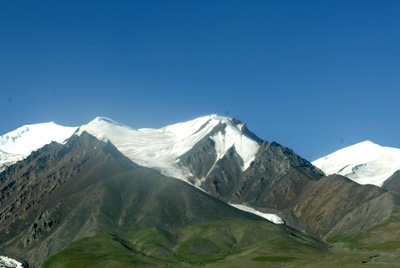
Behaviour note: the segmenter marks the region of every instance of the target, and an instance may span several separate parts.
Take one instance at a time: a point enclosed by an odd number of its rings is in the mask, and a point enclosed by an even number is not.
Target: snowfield
[[[243,134],[239,126],[234,125],[230,118],[212,115],[198,118],[187,122],[172,125],[159,129],[133,129],[123,125],[104,117],[98,117],[86,125],[79,128],[78,134],[85,131],[95,136],[101,140],[109,140],[125,155],[133,161],[143,166],[159,170],[164,175],[174,177],[186,181],[192,175],[188,169],[180,165],[178,158],[187,152],[212,131],[217,125],[222,124],[224,127],[224,134],[221,130],[211,137],[215,142],[218,155],[217,161],[223,157],[233,145],[244,162],[243,169],[247,169],[253,159],[259,148],[258,144]]]
[[[311,163],[324,171],[326,175],[335,174],[343,175],[360,184],[372,184],[380,187],[393,173],[400,169],[400,149],[380,146],[370,141],[366,141],[345,148],[337,151],[329,155],[314,161]]]
[[[110,140],[121,152],[133,161],[145,167],[157,169],[164,175],[187,181],[192,175],[188,169],[179,163],[179,157],[186,153],[205,137],[209,136],[215,143],[215,148],[217,152],[217,161],[224,157],[228,150],[234,146],[236,151],[243,160],[243,170],[246,170],[254,159],[259,147],[258,143],[242,133],[244,123],[234,124],[231,118],[214,115],[201,117],[190,121],[172,125],[159,129],[144,128],[140,129],[134,129],[105,117],[98,117],[89,123],[80,127],[65,127],[58,125],[53,122],[28,125],[19,128],[0,137],[0,170],[25,158],[32,152],[54,141],[62,143],[75,133],[80,134],[85,131],[104,141]],[[217,125],[222,128],[210,136],[211,132]],[[206,178],[198,178],[197,185]]]
[[[179,162],[179,158],[191,149],[207,135],[214,141],[217,154],[216,162],[225,156],[229,149],[233,147],[242,159],[243,163],[242,169],[246,170],[250,165],[259,149],[259,144],[242,133],[244,123],[235,124],[231,118],[214,115],[202,117],[186,122],[176,124],[157,129],[146,128],[136,129],[126,126],[106,117],[98,117],[89,123],[80,127],[66,127],[58,125],[53,122],[27,125],[21,127],[0,137],[0,170],[25,158],[32,152],[54,141],[62,143],[75,133],[79,134],[85,131],[104,141],[109,140],[125,155],[133,161],[143,166],[159,170],[164,175],[185,180],[193,176],[188,169]],[[380,146],[368,140],[340,150],[317,160],[312,163],[328,175],[336,173],[347,177],[360,184],[370,184],[381,186],[395,171],[400,170],[400,149]],[[195,185],[199,186],[206,178],[197,178]],[[212,132],[218,125],[219,131]]]

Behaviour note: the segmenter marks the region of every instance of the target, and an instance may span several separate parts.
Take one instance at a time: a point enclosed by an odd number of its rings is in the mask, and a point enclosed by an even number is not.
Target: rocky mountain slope
[[[274,142],[270,143],[262,140],[248,130],[245,124],[236,119],[212,115],[159,129],[132,129],[106,118],[97,118],[88,124],[79,128],[78,133],[86,131],[102,140],[110,140],[119,150],[133,161],[145,166],[157,169],[163,174],[184,180],[208,192],[226,202],[245,204],[251,206],[264,207],[280,209],[286,208],[296,200],[309,182],[319,180],[324,174],[307,161],[298,156],[291,150]]]

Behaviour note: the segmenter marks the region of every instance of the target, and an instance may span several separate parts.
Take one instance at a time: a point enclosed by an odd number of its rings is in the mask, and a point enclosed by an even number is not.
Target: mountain
[[[77,127],[65,127],[58,125],[53,122],[45,123],[27,125],[23,126],[0,137],[0,173],[7,166],[11,165],[27,157],[32,152],[54,141],[61,143],[72,135],[76,131]]]
[[[245,124],[239,121],[229,118],[213,115],[198,118],[187,122],[172,125],[159,129],[133,129],[110,119],[103,117],[98,117],[86,125],[80,127],[78,133],[85,131],[95,136],[101,140],[110,140],[119,150],[133,161],[143,166],[153,168],[159,170],[162,174],[185,180],[192,178],[197,185],[201,183],[201,178],[194,178],[191,170],[180,162],[179,158],[190,150],[206,137],[212,139],[215,150],[207,170],[211,168],[214,163],[225,156],[230,148],[234,146],[237,150],[242,162],[240,166],[244,170],[248,168],[259,148],[259,139],[252,134],[247,134]]]
[[[245,124],[237,119],[211,115],[172,125],[159,129],[134,129],[106,117],[98,117],[89,123],[78,128],[66,128],[50,123],[26,126],[3,136],[5,141],[3,148],[13,147],[20,150],[9,151],[15,154],[23,148],[24,152],[8,164],[15,163],[17,159],[26,157],[28,153],[41,145],[52,140],[64,142],[65,138],[73,132],[79,134],[87,132],[101,140],[110,142],[115,145],[117,149],[134,162],[146,167],[158,170],[161,174],[183,180],[201,189],[226,202],[254,208],[265,215],[266,211],[259,211],[266,208],[281,209],[286,208],[295,201],[310,181],[318,180],[323,176],[322,172],[314,167],[307,161],[298,156],[291,150],[274,142],[270,143],[262,140],[248,130]],[[23,146],[30,140],[29,146]],[[8,165],[3,160],[3,166]],[[270,219],[278,218],[273,215]]]
[[[56,136],[53,123],[43,124],[27,127],[30,131],[24,132],[23,138],[33,141],[31,148],[39,146],[40,142],[48,141],[52,138],[62,142],[65,136],[74,131],[78,134],[87,132],[101,140],[110,142],[115,145],[117,149],[134,162],[146,167],[158,170],[161,174],[183,180],[209,193],[225,202],[249,207],[265,214],[267,209],[273,209],[278,210],[285,209],[292,205],[311,182],[322,179],[323,173],[306,160],[298,156],[291,150],[274,142],[270,143],[262,140],[248,130],[245,124],[237,119],[211,115],[176,124],[159,129],[134,129],[106,117],[98,117],[89,123],[78,128],[65,128],[58,126],[58,131]],[[15,139],[14,147],[21,148],[24,139]],[[26,148],[26,155],[30,148]],[[43,137],[40,141],[37,137]],[[277,217],[272,215],[272,219]]]
[[[306,160],[301,158],[291,150],[274,142],[270,143],[262,140],[248,130],[245,124],[237,119],[212,115],[198,118],[194,120],[169,126],[159,129],[133,129],[107,118],[99,117],[88,124],[80,127],[77,133],[85,131],[95,136],[101,140],[109,140],[125,155],[140,165],[158,170],[165,175],[181,179],[202,189],[226,202],[245,204],[253,207],[282,209],[291,205],[306,187],[309,182],[318,180],[323,177],[323,173]]]
[[[152,170],[140,168],[123,155],[110,143],[101,142],[85,132],[78,136],[72,136],[64,146],[54,142],[33,153],[23,161],[9,167],[0,175],[1,189],[0,201],[1,205],[0,230],[1,244],[13,253],[20,252],[30,263],[37,264],[75,240],[92,235],[97,231],[112,231],[117,232],[122,230],[157,226],[158,227],[179,226],[209,221],[236,219],[261,219],[257,216],[243,212],[221,202],[185,183],[159,175]]]
[[[134,129],[104,117],[99,117],[84,126],[52,132],[53,124],[39,124],[18,135],[8,135],[3,144],[4,153],[11,157],[18,156],[23,160],[6,162],[0,175],[0,254],[28,262],[32,267],[111,267],[156,266],[164,267],[235,266],[263,267],[275,262],[277,266],[304,267],[311,263],[315,267],[339,266],[348,265],[355,267],[373,259],[380,264],[397,263],[398,231],[391,237],[389,229],[400,227],[400,194],[395,192],[398,188],[398,172],[392,173],[382,186],[362,185],[340,175],[325,176],[321,170],[286,147],[277,143],[262,140],[248,130],[245,124],[237,119],[211,115],[158,129]],[[397,149],[391,150],[366,142],[325,159],[327,163],[321,167],[327,170],[351,162],[341,170],[358,171],[365,167],[374,167],[373,179],[382,175],[377,171],[396,168]],[[387,257],[367,256],[371,250]],[[356,159],[364,160],[365,165],[358,166]],[[328,249],[326,242],[330,242],[334,249]],[[372,158],[366,157],[373,148]],[[285,224],[273,224],[265,219]],[[346,247],[356,250],[348,252]]]
[[[369,141],[365,141],[339,150],[329,155],[313,161],[312,164],[324,171],[326,175],[339,174],[349,178],[354,181],[360,184],[370,184],[378,186],[382,186],[386,180],[398,170],[400,170],[400,149],[388,147],[384,147],[376,144]]]
[[[128,254],[131,262],[142,262],[164,265],[166,257],[168,261],[196,263],[199,257],[205,258],[211,254],[213,259],[233,253],[235,248],[248,248],[253,242],[280,241],[301,248],[307,248],[313,252],[323,249],[325,245],[302,238],[283,225],[275,225],[255,215],[237,209],[184,182],[164,176],[150,169],[138,166],[121,153],[109,142],[100,141],[85,131],[79,135],[74,135],[63,144],[53,142],[32,153],[25,159],[7,168],[0,175],[0,253],[9,256],[16,256],[26,261],[32,266],[37,266],[55,254],[59,253],[64,248],[84,242],[84,250],[91,249],[84,258],[85,262],[90,260],[90,254],[97,253],[103,242],[114,246],[105,250],[111,255],[111,251],[120,250],[119,254]],[[154,240],[147,242],[159,248],[155,252],[138,248],[143,235],[148,231],[155,232]],[[67,259],[54,256],[44,267],[62,267]],[[190,228],[202,230],[201,240]],[[143,252],[152,252],[152,257],[146,257]],[[76,261],[77,251],[71,258]],[[102,260],[97,266],[106,265]],[[147,239],[154,239],[147,233]],[[226,241],[220,244],[223,237]],[[273,251],[278,252],[279,246]]]

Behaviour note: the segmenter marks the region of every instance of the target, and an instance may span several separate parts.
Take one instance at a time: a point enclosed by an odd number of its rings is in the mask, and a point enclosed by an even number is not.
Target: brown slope
[[[395,193],[388,192],[378,187],[371,185],[360,185],[340,175],[331,175],[324,178],[312,185],[303,194],[296,204],[290,208],[299,222],[307,225],[310,233],[318,237],[326,237],[338,234],[344,235],[354,233],[362,229],[367,229],[379,223],[392,212],[394,206],[398,204],[398,197]]]

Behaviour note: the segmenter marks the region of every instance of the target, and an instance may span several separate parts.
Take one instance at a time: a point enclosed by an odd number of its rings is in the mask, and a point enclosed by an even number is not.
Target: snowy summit
[[[201,117],[193,120],[164,127],[160,129],[133,129],[123,125],[105,117],[99,117],[92,121],[88,124],[80,127],[78,133],[79,134],[85,131],[95,136],[101,140],[109,140],[125,155],[133,161],[143,166],[157,169],[164,175],[173,177],[185,180],[192,175],[191,172],[180,165],[178,158],[194,147],[199,142],[213,131],[220,124],[224,126],[223,130],[217,132],[210,137],[215,143],[216,150],[218,155],[216,161],[222,158],[233,145],[244,162],[243,169],[247,169],[253,159],[259,148],[258,143],[243,134],[242,131],[244,124],[235,124],[231,118],[224,117],[216,115],[209,116]]]
[[[400,149],[381,146],[370,141],[366,141],[342,149],[322,158],[316,160],[311,163],[324,171],[326,175],[335,174],[343,175],[360,184],[372,184],[380,187],[393,173],[400,169]]]
[[[25,158],[32,152],[54,141],[62,143],[76,131],[77,127],[66,127],[58,125],[53,122],[45,123],[27,125],[23,126],[0,137],[0,171],[5,167]]]

